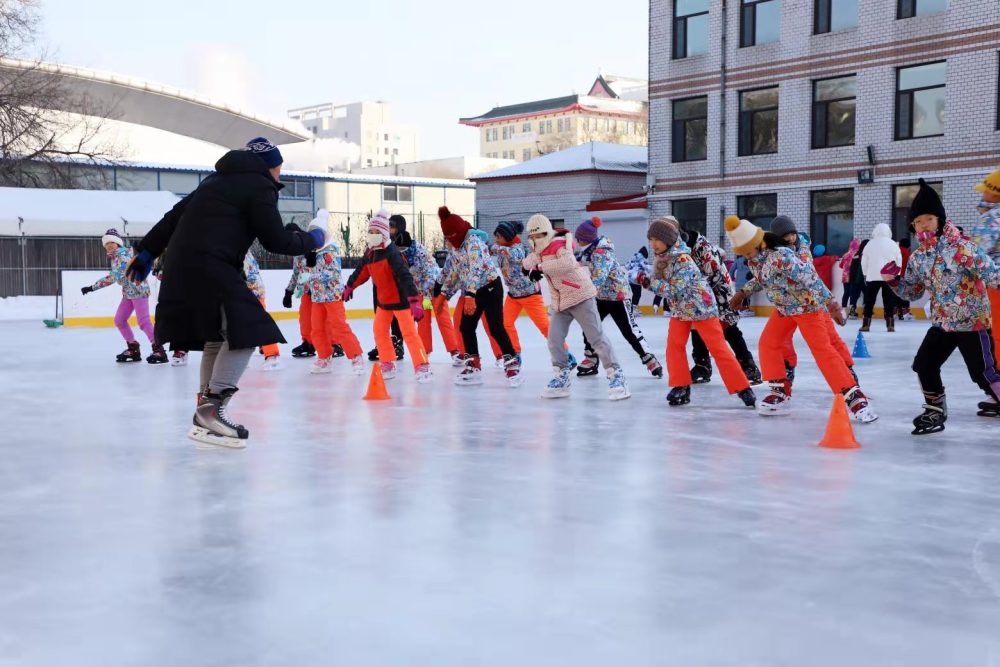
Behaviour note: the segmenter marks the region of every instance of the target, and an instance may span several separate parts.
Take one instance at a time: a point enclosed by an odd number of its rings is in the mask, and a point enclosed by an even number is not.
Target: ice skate
[[[770,391],[768,395],[764,397],[758,407],[758,413],[762,416],[781,416],[789,414],[791,395],[790,397],[789,386],[783,381],[777,382],[770,382]]]
[[[616,401],[627,399],[631,396],[622,368],[619,366],[607,369],[608,387],[609,400]]]
[[[713,371],[711,361],[707,359],[696,359],[695,363],[690,372],[693,384],[701,384],[710,382],[712,377]]]
[[[338,344],[332,345],[332,358],[340,358],[345,356],[344,350],[342,346]]]
[[[977,416],[988,417],[1000,417],[1000,403],[992,398],[978,403],[978,409]]]
[[[140,351],[140,347],[138,342],[133,341],[127,344],[127,349],[116,356],[116,362],[120,363],[137,362],[142,362],[142,357]]]
[[[571,368],[565,368],[553,367],[554,376],[549,382],[543,392],[541,397],[551,399],[569,397],[571,384]]]
[[[947,408],[945,394],[933,394],[925,393],[925,404],[923,405],[924,411],[913,420],[914,428],[912,432],[913,435],[922,435],[936,433],[945,430],[945,423],[947,419]]]
[[[307,341],[303,340],[300,345],[292,349],[291,353],[294,358],[307,358],[316,356],[315,348]]]
[[[848,366],[848,369],[852,376],[855,382],[859,384],[860,382],[859,378],[855,370],[854,366]]]
[[[895,322],[893,318],[886,318],[886,326],[887,332],[891,333],[895,332]]]
[[[862,325],[858,331],[865,332],[869,332],[871,324],[872,317],[865,316],[862,320]]]
[[[578,367],[578,362],[574,355],[568,352],[568,359],[569,369],[572,371]]]
[[[174,350],[170,359],[170,366],[175,367],[186,366],[188,361],[188,357],[187,352],[176,350]]]
[[[418,384],[426,384],[431,382],[433,378],[433,374],[431,370],[430,364],[426,363],[418,366],[415,370],[415,377]]]
[[[796,371],[796,367],[790,365],[786,360],[785,364],[786,372],[786,379],[790,385],[794,383]]]
[[[278,355],[274,355],[266,357],[260,368],[261,371],[268,372],[276,371],[282,369],[283,365]]]
[[[238,449],[245,448],[249,433],[245,427],[230,420],[226,411],[227,404],[237,390],[228,388],[219,394],[205,393],[200,398],[193,420],[193,425],[187,436],[200,445]]]
[[[524,378],[521,369],[520,359],[516,356],[508,356],[502,358],[504,362],[503,366],[508,384],[512,388],[520,387],[524,382]]]
[[[878,417],[871,408],[867,397],[857,385],[843,392],[852,419],[861,423],[870,423],[876,421]]]
[[[350,360],[353,374],[357,376],[363,376],[367,370],[367,365],[363,355],[359,355]]]
[[[663,378],[663,370],[661,365],[653,354],[647,353],[640,358],[642,362],[653,377],[658,378]]]
[[[151,365],[155,365],[168,363],[169,359],[163,346],[155,343],[152,347],[152,352],[146,359],[147,363]]]
[[[672,387],[667,396],[668,405],[675,407],[685,405],[690,403],[690,385],[686,386]]]
[[[405,358],[404,343],[403,339],[394,335],[393,334],[392,339],[393,346],[397,361],[401,361]]]
[[[317,357],[310,369],[310,374],[328,374],[332,373],[333,367],[331,358]]]
[[[505,368],[505,357],[502,355],[495,359],[495,368],[502,370]]]
[[[748,381],[753,386],[761,385],[763,381],[762,378],[761,373],[753,358],[750,357],[740,362],[741,366]]]
[[[395,363],[391,361],[380,362],[381,371],[384,380],[394,379],[397,375],[397,367]]]
[[[480,358],[477,356],[465,355],[463,369],[454,379],[455,384],[461,386],[468,386],[479,385],[483,383]]]
[[[577,376],[580,377],[592,376],[597,375],[599,366],[599,360],[595,357],[586,356],[578,365],[576,369]]]
[[[755,408],[757,402],[755,394],[751,388],[746,388],[737,393],[738,398],[742,401],[745,407]]]
[[[465,363],[464,357],[459,350],[452,350],[450,354],[452,362],[452,367],[459,368],[464,367]]]
[[[368,355],[368,360],[374,362],[379,361],[379,356],[377,347],[369,351],[367,357]]]

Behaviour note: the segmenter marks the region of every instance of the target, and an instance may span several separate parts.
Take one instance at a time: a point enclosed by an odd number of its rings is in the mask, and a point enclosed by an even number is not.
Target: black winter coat
[[[157,257],[169,246],[170,264],[164,275],[155,312],[155,333],[158,342],[171,344],[174,349],[201,350],[206,342],[224,341],[222,329],[233,350],[286,342],[273,320],[246,285],[243,269],[244,257],[256,237],[269,252],[293,256],[302,255],[316,247],[310,234],[286,230],[277,208],[278,195],[281,185],[272,178],[264,162],[250,151],[234,150],[223,156],[215,165],[216,172],[205,178],[195,191],[176,204],[137,246]]]

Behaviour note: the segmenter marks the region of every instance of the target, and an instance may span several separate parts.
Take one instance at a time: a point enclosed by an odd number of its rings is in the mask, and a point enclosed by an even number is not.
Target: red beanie
[[[443,206],[439,208],[438,214],[441,221],[441,227],[443,234],[447,241],[457,248],[462,245],[471,226],[469,223],[459,216],[451,213],[447,207]]]

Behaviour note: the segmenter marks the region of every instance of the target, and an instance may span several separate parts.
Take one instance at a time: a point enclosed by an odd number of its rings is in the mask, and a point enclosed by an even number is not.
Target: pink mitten
[[[901,267],[893,260],[884,265],[881,269],[881,276],[886,282],[893,283],[900,281]]]
[[[425,313],[422,304],[422,300],[418,297],[409,297],[408,300],[410,312],[415,322],[419,322],[424,317]]]
[[[342,299],[345,303],[351,299],[353,292],[353,288],[350,286],[346,286],[342,294]]]

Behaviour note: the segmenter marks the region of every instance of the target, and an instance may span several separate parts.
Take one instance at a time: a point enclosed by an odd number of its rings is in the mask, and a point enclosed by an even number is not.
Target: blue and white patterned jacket
[[[91,285],[93,290],[98,290],[116,283],[121,286],[123,299],[135,299],[150,298],[150,288],[146,279],[139,283],[134,282],[125,276],[125,271],[133,256],[133,250],[126,246],[122,246],[109,256],[111,266],[109,274]]]
[[[590,271],[593,282],[598,291],[597,299],[604,301],[623,301],[632,297],[627,273],[617,260],[613,242],[607,237],[601,236],[596,241],[581,249],[577,256],[581,264]]]

